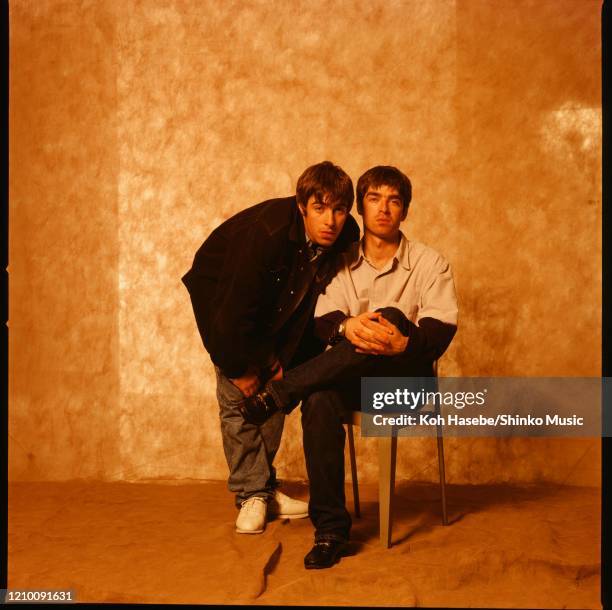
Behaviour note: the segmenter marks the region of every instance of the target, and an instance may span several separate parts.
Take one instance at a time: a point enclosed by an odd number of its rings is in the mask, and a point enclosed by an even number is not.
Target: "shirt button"
[[[293,295],[294,293],[293,289],[292,291],[291,289],[290,294]]]
[[[282,307],[279,307],[278,310],[278,312],[281,312],[282,311]]]
[[[280,282],[280,278],[277,278],[277,282]]]
[[[303,271],[304,269],[304,268],[302,265],[300,268],[300,271]]]

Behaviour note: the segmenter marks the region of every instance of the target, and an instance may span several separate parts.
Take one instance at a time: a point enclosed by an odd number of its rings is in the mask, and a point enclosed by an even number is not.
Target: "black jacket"
[[[268,364],[273,356],[278,357],[285,368],[295,357],[308,325],[312,323],[312,317],[317,298],[335,274],[337,256],[359,238],[359,228],[354,219],[349,215],[340,235],[332,247],[314,263],[309,263],[303,220],[294,197],[269,200],[241,211],[216,228],[197,251],[192,267],[182,278],[190,294],[198,328],[205,347],[214,363],[229,377],[235,378],[243,375],[250,364],[261,366]]]

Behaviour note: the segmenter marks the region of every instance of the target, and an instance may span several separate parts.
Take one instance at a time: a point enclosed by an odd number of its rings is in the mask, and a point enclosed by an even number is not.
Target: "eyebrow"
[[[381,197],[384,195],[378,191],[367,191],[364,197]],[[401,200],[401,197],[399,193],[394,193],[396,194],[389,195],[388,198],[391,199],[396,199]]]
[[[326,207],[334,208],[335,207],[342,207],[346,208],[347,204],[341,201],[336,201],[332,202],[315,199],[315,201],[311,204],[314,205],[320,205]]]

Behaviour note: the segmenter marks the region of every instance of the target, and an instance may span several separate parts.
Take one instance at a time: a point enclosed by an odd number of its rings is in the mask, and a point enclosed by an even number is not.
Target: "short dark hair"
[[[363,199],[369,187],[378,187],[384,185],[395,188],[402,200],[405,215],[406,214],[412,197],[412,188],[411,183],[408,177],[398,169],[392,166],[375,166],[364,173],[359,179],[357,185],[357,210],[359,214],[363,214]]]
[[[329,161],[325,161],[308,167],[297,180],[296,195],[297,203],[306,208],[308,201],[313,194],[318,202],[323,202],[327,195],[332,202],[339,201],[347,206],[347,211],[351,210],[354,199],[354,190],[351,178],[339,167]]]

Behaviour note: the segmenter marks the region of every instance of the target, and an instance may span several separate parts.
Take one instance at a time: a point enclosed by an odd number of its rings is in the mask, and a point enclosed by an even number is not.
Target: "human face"
[[[391,239],[396,238],[399,233],[399,229],[401,222],[406,216],[402,200],[397,189],[386,185],[381,185],[376,187],[370,186],[366,192],[363,199],[363,217],[365,230],[372,234],[384,239]]]
[[[316,199],[315,195],[311,195],[307,202],[306,207],[300,206],[300,210],[304,218],[304,223],[308,236],[314,242],[324,247],[329,247],[335,242],[343,227],[348,215],[348,210],[346,204],[339,202],[330,203],[327,196],[322,203]]]

